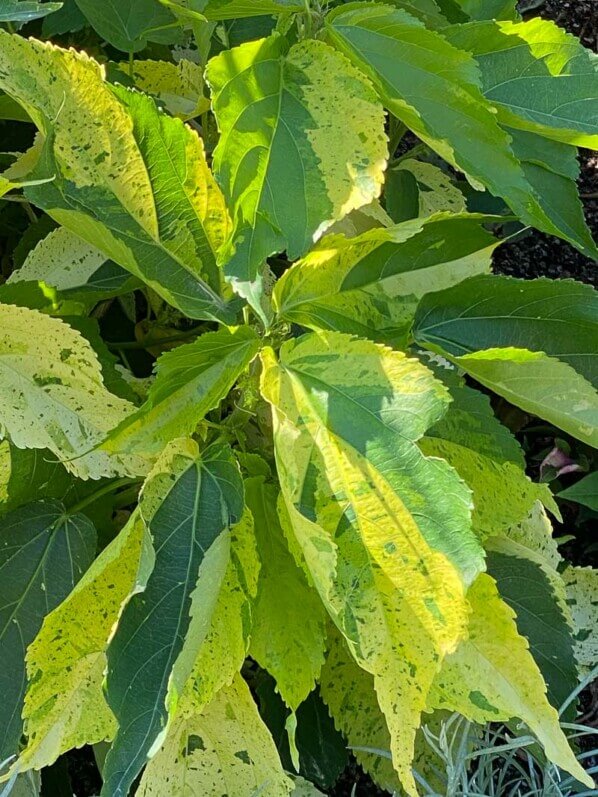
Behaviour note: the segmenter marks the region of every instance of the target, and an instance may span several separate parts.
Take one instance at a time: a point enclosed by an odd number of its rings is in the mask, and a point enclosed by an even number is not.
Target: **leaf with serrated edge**
[[[249,688],[238,674],[230,685],[221,689],[210,704],[200,713],[188,715],[184,711],[179,719],[175,719],[161,748],[146,768],[137,793],[141,797],[204,797],[228,794],[240,797],[283,797],[292,791],[293,783],[285,774],[273,741],[259,714]]]
[[[501,242],[482,226],[496,219],[475,214],[437,214],[425,219],[415,219],[391,227],[374,229],[349,239],[338,235],[326,236],[310,252],[287,271],[277,283],[273,296],[275,308],[282,318],[315,329],[329,329],[356,334],[385,342],[394,342],[402,327],[411,322],[415,300],[431,289],[442,290],[472,275],[489,271],[492,252]]]
[[[560,727],[557,711],[548,703],[544,680],[530,652],[527,641],[518,633],[514,613],[500,597],[493,579],[482,573],[467,594],[473,609],[469,626],[469,636],[452,655],[446,658],[434,686],[429,705],[459,712],[475,722],[504,721],[514,718],[522,719],[530,728],[542,744],[550,761],[569,772],[582,783],[593,788],[593,781],[576,759]]]
[[[308,584],[304,573],[297,565],[288,549],[277,513],[278,491],[273,485],[264,483],[264,478],[254,477],[245,481],[246,502],[254,517],[255,533],[262,560],[257,597],[254,608],[250,655],[275,678],[278,690],[286,704],[294,712],[313,689],[324,659],[325,639],[325,612],[318,594]]]
[[[113,430],[100,448],[114,454],[119,452],[142,453],[149,456],[158,454],[171,439],[192,433],[208,411],[215,408],[226,395],[257,353],[260,343],[255,333],[247,326],[231,329],[222,329],[202,335],[194,342],[180,346],[162,355],[156,362],[156,377],[149,390],[146,402]]]
[[[24,715],[27,744],[17,761],[20,769],[40,769],[51,764],[63,753],[71,749],[111,739],[116,731],[116,723],[103,694],[102,683],[106,666],[106,648],[124,601],[143,583],[142,562],[146,530],[137,511],[118,536],[100,555],[65,601],[46,618],[38,635],[27,651],[27,666],[30,683],[25,700]]]
[[[494,195],[501,196],[522,220],[548,233],[562,237],[585,252],[585,244],[560,226],[560,218],[553,215],[551,207],[529,182],[521,165],[510,148],[508,134],[500,128],[493,108],[480,91],[477,65],[470,53],[458,49],[435,31],[426,29],[420,21],[400,9],[377,3],[349,3],[333,10],[326,18],[326,36],[370,78],[385,106],[448,162],[488,188]]]
[[[443,33],[455,46],[472,53],[480,68],[482,90],[489,101],[497,108],[499,120],[508,126],[530,131],[569,144],[594,149],[598,148],[598,119],[595,109],[598,102],[598,57],[582,45],[578,39],[550,21],[536,17],[526,22],[481,22],[448,28]]]
[[[152,287],[164,299],[192,318],[208,318],[233,323],[234,315],[221,295],[221,276],[216,264],[216,254],[228,232],[229,221],[223,198],[207,166],[202,143],[197,134],[180,121],[158,111],[152,98],[106,83],[103,68],[88,56],[45,43],[1,33],[0,60],[0,86],[25,108],[45,137],[36,147],[37,161],[30,163],[33,176],[52,177],[52,182],[26,189],[27,197],[54,218]]]
[[[369,83],[344,57],[319,40],[305,40],[289,48],[285,40],[277,34],[265,39],[245,44],[216,56],[208,63],[207,76],[212,92],[212,101],[221,136],[214,153],[214,170],[232,209],[234,229],[226,250],[221,254],[228,280],[263,316],[261,268],[267,256],[285,250],[291,260],[303,254],[328,227],[354,209],[369,203],[380,194],[387,154],[384,114]],[[343,131],[339,137],[338,118],[344,118]]]
[[[407,791],[416,793],[410,767],[414,738],[427,692],[442,659],[465,633],[468,612],[464,587],[483,566],[481,552],[469,526],[469,492],[450,468],[438,460],[427,460],[416,452],[415,440],[445,412],[446,391],[421,364],[378,345],[336,333],[309,334],[282,346],[279,363],[268,349],[263,354],[262,392],[273,408],[277,465],[289,518],[314,582],[333,617],[348,638],[358,663],[375,676],[378,698],[390,727],[394,764]],[[334,550],[336,572],[328,570],[326,548]],[[453,534],[446,531],[458,515],[461,519]],[[314,544],[321,561],[313,566]],[[426,505],[425,514],[416,507]]]
[[[134,456],[111,457],[108,453],[92,449],[134,409],[134,405],[108,392],[104,386],[101,369],[96,353],[86,339],[65,323],[32,310],[0,304],[0,421],[14,445],[21,448],[48,448],[73,473],[80,478],[96,478],[115,475],[134,475],[147,469],[144,461]]]
[[[197,584],[200,566],[224,531],[240,518],[243,506],[242,480],[231,451],[226,446],[214,445],[200,454],[196,443],[188,439],[179,439],[170,444],[159,459],[144,485],[140,501],[141,514],[150,532],[156,556],[154,568],[142,593],[133,596],[124,609],[108,649],[108,666],[106,680],[107,700],[119,724],[117,734],[105,761],[102,795],[124,797],[152,751],[166,733],[171,709],[180,694],[191,671],[192,660],[187,668],[179,666],[179,654],[184,653],[184,644],[190,625],[191,596]]]

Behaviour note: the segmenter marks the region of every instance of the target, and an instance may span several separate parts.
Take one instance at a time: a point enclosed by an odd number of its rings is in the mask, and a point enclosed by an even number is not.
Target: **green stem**
[[[397,165],[403,161],[407,159],[413,158],[425,151],[428,147],[422,143],[415,146],[410,150],[397,158],[392,160],[389,165],[389,169]]]
[[[134,77],[134,55],[133,51],[129,51],[128,65],[129,75],[132,80]]]
[[[9,33],[14,34],[16,33],[16,29],[13,23],[7,20],[6,25],[7,29]]]
[[[407,131],[407,126],[403,123],[395,119],[396,124],[391,132],[389,146],[389,158],[393,158],[400,143]]]
[[[140,480],[137,480],[129,478],[122,478],[109,483],[68,509],[66,514],[71,515],[77,514],[90,505],[94,503],[105,495],[112,493],[124,486],[128,486]]]

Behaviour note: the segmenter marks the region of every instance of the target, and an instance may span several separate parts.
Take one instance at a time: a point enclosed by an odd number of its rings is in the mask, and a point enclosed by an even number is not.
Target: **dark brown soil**
[[[573,278],[598,287],[598,263],[585,257],[566,242],[540,232],[535,231],[519,241],[500,247],[496,252],[494,262],[495,272],[523,278],[534,278],[543,276],[551,278]],[[523,0],[522,9],[530,8],[543,17],[554,21],[578,37],[587,48],[598,51],[598,0],[544,0],[543,4],[535,0]],[[579,185],[587,223],[595,238],[598,239],[598,153],[582,149],[580,153],[581,171]]]

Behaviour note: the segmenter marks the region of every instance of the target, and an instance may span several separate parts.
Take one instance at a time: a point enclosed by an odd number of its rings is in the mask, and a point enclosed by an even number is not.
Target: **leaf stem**
[[[108,348],[112,350],[146,350],[150,348],[164,344],[185,340],[200,335],[204,327],[200,327],[175,335],[162,338],[150,339],[146,339],[142,341],[107,342]]]

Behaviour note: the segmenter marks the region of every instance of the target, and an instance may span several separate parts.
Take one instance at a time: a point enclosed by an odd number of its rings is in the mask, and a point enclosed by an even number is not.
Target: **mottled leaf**
[[[288,549],[277,513],[278,491],[273,485],[264,483],[264,478],[254,477],[245,481],[247,504],[253,515],[257,542],[262,562],[254,611],[250,650],[251,656],[275,678],[278,690],[286,704],[295,711],[313,689],[324,659],[325,641],[325,611],[317,592],[308,584],[305,574],[297,565]]]
[[[43,185],[25,189],[28,198],[65,226],[152,287],[163,298],[193,318],[213,318],[233,322],[234,315],[220,294],[221,276],[216,264],[216,254],[227,234],[229,224],[224,201],[208,169],[201,141],[196,133],[179,121],[159,112],[150,97],[105,83],[103,68],[87,56],[9,34],[0,34],[0,87],[21,103],[45,137],[30,158],[37,158],[30,176],[53,179]]]
[[[530,652],[527,640],[517,632],[514,613],[500,597],[493,579],[482,573],[467,594],[473,609],[470,622],[468,639],[461,643],[457,651],[446,659],[436,681],[431,701],[432,706],[458,711],[475,722],[504,721],[514,718],[522,718],[543,745],[549,760],[567,771],[584,784],[593,787],[593,781],[577,761],[560,726],[557,711],[548,702],[544,680]]]
[[[267,256],[285,250],[292,260],[303,254],[328,227],[354,209],[370,203],[380,193],[387,153],[383,111],[368,81],[341,55],[320,41],[306,40],[289,47],[279,34],[220,53],[208,63],[207,78],[212,90],[212,101],[221,136],[214,153],[214,170],[231,206],[234,230],[222,257],[227,277],[236,289],[265,317],[261,269]],[[344,119],[341,136],[338,118]]]
[[[150,558],[145,530],[139,514],[135,513],[118,536],[98,557],[66,600],[45,619],[41,629],[27,651],[27,669],[30,683],[26,696],[23,714],[27,744],[18,761],[18,767],[40,769],[51,764],[63,753],[71,749],[111,739],[116,731],[116,722],[105,700],[102,683],[106,667],[106,652],[109,638],[117,621],[121,607],[133,591],[142,587],[145,579],[145,560]]]
[[[155,565],[143,592],[132,597],[123,610],[116,632],[109,645],[106,684],[107,700],[120,726],[105,763],[103,793],[112,797],[124,797],[152,751],[166,733],[170,713],[184,687],[190,672],[175,672],[190,624],[191,596],[196,586],[202,561],[220,535],[241,517],[243,497],[241,477],[230,450],[222,446],[210,447],[200,455],[196,443],[183,439],[172,443],[165,451],[150,474],[141,494],[141,512],[151,535],[155,554]]]
[[[421,297],[431,288],[436,291],[450,286],[469,276],[489,271],[492,252],[500,242],[482,226],[493,219],[485,216],[436,214],[427,219],[416,219],[392,227],[375,229],[350,239],[340,236],[327,236],[305,257],[288,270],[278,282],[274,291],[274,306],[282,318],[313,329],[327,329],[355,334],[394,344],[404,339],[414,311],[415,297]]]
[[[563,575],[567,592],[567,602],[572,613],[574,626],[575,655],[583,673],[595,667],[598,662],[598,570],[588,567],[575,567],[570,565],[565,568]]]
[[[89,478],[143,472],[145,466],[139,459],[128,455],[118,458],[93,449],[119,422],[133,411],[133,405],[108,392],[104,386],[101,368],[96,353],[82,335],[58,319],[53,319],[35,311],[0,304],[0,422],[13,444],[20,448],[48,448],[73,473],[80,478]]]
[[[239,674],[230,686],[223,688],[202,712],[187,716],[184,711],[181,718],[174,721],[162,746],[145,770],[138,792],[139,797],[162,797],[166,794],[176,797],[209,797],[228,794],[238,797],[283,797],[292,791],[293,783],[284,773],[273,741],[259,714],[249,690]]]
[[[403,11],[383,4],[356,3],[337,8],[327,16],[326,34],[372,81],[386,107],[447,161],[504,199],[523,221],[551,234],[560,236],[585,251],[583,242],[571,236],[568,229],[562,229],[550,206],[528,181],[523,168],[509,147],[509,138],[499,125],[492,107],[481,92],[476,62],[468,52],[456,48],[437,32],[426,29],[420,21]]]

